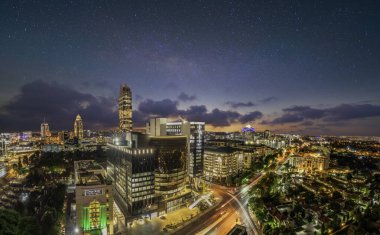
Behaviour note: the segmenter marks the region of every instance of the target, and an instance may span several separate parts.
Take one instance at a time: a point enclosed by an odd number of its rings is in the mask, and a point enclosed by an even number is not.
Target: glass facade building
[[[188,175],[192,178],[196,178],[196,177],[200,178],[203,174],[204,150],[204,144],[205,122],[193,122],[181,121],[179,122],[170,122],[166,123],[166,135],[169,136],[183,135],[187,136],[188,140],[187,145],[188,143],[188,165],[187,167],[188,171]]]
[[[186,173],[187,157],[187,136],[160,136],[158,137],[151,137],[149,145],[155,149],[156,153],[157,168],[155,174],[155,192],[159,199],[159,213],[166,213],[174,210],[184,205],[186,201],[191,195],[191,191],[186,188],[186,179],[187,171]]]
[[[131,132],[132,130],[132,92],[130,88],[125,84],[120,87],[119,99],[118,100],[119,121],[119,127],[120,131],[125,132]]]
[[[142,214],[149,214],[156,209],[156,204],[154,184],[154,175],[156,167],[155,157],[153,148],[146,147],[132,148],[124,146],[118,146],[109,144],[109,149],[107,154],[108,158],[107,174],[114,182],[114,195],[116,203],[126,217],[135,216]]]

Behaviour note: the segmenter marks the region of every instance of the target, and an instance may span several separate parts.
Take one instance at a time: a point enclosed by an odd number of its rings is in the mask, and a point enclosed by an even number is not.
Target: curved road
[[[247,229],[249,234],[257,235],[261,233],[258,227],[249,215],[248,210],[249,191],[261,178],[264,174],[260,174],[248,185],[239,188],[239,191],[233,193],[231,188],[228,188],[214,184],[211,184],[211,188],[217,196],[219,196],[222,200],[219,206],[206,213],[186,226],[174,233],[175,234],[197,234],[201,235],[206,234],[227,234],[236,223],[243,224]]]

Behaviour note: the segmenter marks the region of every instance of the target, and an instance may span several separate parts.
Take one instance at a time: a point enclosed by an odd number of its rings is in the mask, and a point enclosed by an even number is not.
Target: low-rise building
[[[251,163],[252,157],[250,153],[245,153],[241,150],[236,148],[228,147],[207,147],[205,150],[205,158],[204,162],[205,176],[206,180],[223,182],[228,176],[235,176],[238,172],[250,167]]]
[[[312,173],[317,171],[321,171],[326,170],[329,168],[329,164],[330,160],[329,156],[319,153],[304,153],[306,154],[293,155],[289,157],[289,164],[297,170],[300,171]]]
[[[74,162],[75,176],[75,192],[76,230],[77,233],[83,235],[98,234],[113,234],[113,211],[112,182],[105,178],[105,171],[103,167],[92,160],[84,160]]]

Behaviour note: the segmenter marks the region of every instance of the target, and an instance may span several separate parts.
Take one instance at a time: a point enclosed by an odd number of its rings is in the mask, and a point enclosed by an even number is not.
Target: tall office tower
[[[81,116],[78,114],[76,117],[74,124],[74,137],[79,138],[77,139],[82,139],[83,137],[83,122]]]
[[[118,103],[119,115],[119,127],[120,131],[125,132],[131,132],[132,130],[132,93],[130,88],[125,84],[120,87],[120,91]]]
[[[47,123],[44,121],[41,125],[41,138],[45,138],[50,136],[51,135],[50,132],[48,123]]]
[[[155,149],[156,153],[157,169],[155,173],[155,192],[158,197],[159,204],[158,207],[158,215],[164,214],[174,210],[186,204],[187,200],[191,197],[191,190],[185,187],[186,172],[187,146],[187,136],[159,136],[159,137],[150,137],[149,145]]]
[[[157,209],[157,205],[154,189],[154,174],[157,167],[153,148],[148,147],[148,136],[140,133],[132,133],[131,137],[132,141],[131,145],[127,146],[108,144],[109,149],[107,151],[107,175],[114,181],[114,196],[116,204],[120,209],[126,219],[125,223],[127,223],[129,219],[142,214],[154,217],[153,211],[154,213]]]
[[[188,165],[187,167],[188,171],[188,175],[192,178],[200,178],[203,174],[204,144],[205,122],[190,122],[181,120],[177,122],[167,122],[165,128],[165,135],[172,136],[179,135],[183,135],[187,136],[188,140],[188,161],[187,159]]]
[[[264,133],[264,138],[268,139],[269,138],[271,137],[271,133],[270,130],[265,130]]]
[[[76,217],[76,230],[80,235],[95,234],[113,234],[113,204],[112,181],[105,177],[105,171],[103,167],[92,160],[85,160],[81,161],[75,161],[74,165],[75,175],[75,189]]]
[[[205,122],[190,122],[183,120],[178,121],[174,122],[167,122],[167,118],[153,118],[147,125],[147,132],[152,136],[174,136],[183,135],[187,137],[187,147],[188,151],[187,158],[187,171],[194,186],[197,188],[200,186],[200,179],[203,175],[204,156],[205,126]]]
[[[7,143],[5,139],[1,139],[0,137],[0,156],[5,156],[7,152]]]

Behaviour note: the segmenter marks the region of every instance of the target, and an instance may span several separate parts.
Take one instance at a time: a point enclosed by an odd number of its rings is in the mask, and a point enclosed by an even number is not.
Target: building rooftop
[[[92,160],[84,160],[80,161],[75,161],[74,163],[75,175],[75,184],[84,186],[85,185],[93,185],[108,184],[112,183],[107,179],[105,177],[105,169],[100,165],[94,161]]]
[[[237,224],[226,234],[229,235],[246,235],[247,233],[246,228],[244,226]]]
[[[206,141],[210,143],[216,142],[220,142],[233,143],[239,143],[244,144],[244,141],[242,140],[237,140],[221,139],[211,139]]]
[[[233,153],[238,151],[242,151],[238,148],[230,147],[226,146],[228,147],[213,147],[207,146],[209,147],[205,147],[205,151],[208,152],[223,154],[228,154]]]
[[[101,170],[104,168],[93,160],[83,160],[81,161],[75,161],[74,165],[75,167],[75,171],[86,171],[97,170]]]

